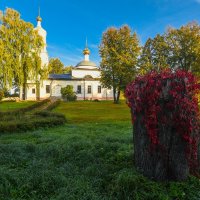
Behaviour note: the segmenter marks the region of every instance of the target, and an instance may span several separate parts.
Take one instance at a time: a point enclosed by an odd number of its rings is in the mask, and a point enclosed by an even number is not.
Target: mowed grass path
[[[69,123],[63,126],[59,127],[18,134],[6,135],[0,136],[0,200],[86,200],[141,200],[200,200],[200,182],[197,178],[191,177],[185,182],[181,183],[158,183],[148,180],[137,172],[134,166],[133,151],[132,126],[130,122],[130,112],[125,103],[115,105],[111,102],[76,102],[66,103],[64,102],[54,111],[64,113],[67,118]]]
[[[0,112],[3,112],[10,111],[22,108],[27,107],[34,104],[36,102],[32,101],[23,101],[19,102],[0,102]]]

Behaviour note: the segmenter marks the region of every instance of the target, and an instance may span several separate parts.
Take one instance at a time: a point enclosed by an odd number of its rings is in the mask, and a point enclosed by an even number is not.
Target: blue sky
[[[91,51],[90,59],[98,64],[99,64],[100,60],[98,53],[98,46],[101,40],[102,34],[108,27],[113,26],[119,27],[124,24],[128,24],[132,29],[132,30],[137,32],[141,45],[150,37],[154,37],[158,33],[163,33],[169,26],[178,27],[192,21],[200,22],[200,0],[117,0],[38,0],[0,0],[0,10],[4,10],[8,7],[15,9],[20,12],[23,19],[36,25],[36,18],[38,14],[38,4],[40,7],[43,27],[48,33],[47,37],[48,51],[50,57],[59,57],[65,65],[76,65],[79,61],[83,59],[82,51],[85,45],[85,39],[88,38],[88,45]]]

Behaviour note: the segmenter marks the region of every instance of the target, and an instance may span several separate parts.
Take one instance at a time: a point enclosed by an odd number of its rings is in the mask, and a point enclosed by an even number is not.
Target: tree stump
[[[181,139],[180,135],[176,134],[172,127],[162,127],[160,128],[158,137],[161,145],[156,146],[152,146],[148,136],[147,131],[142,120],[142,114],[136,117],[133,128],[134,148],[134,159],[136,168],[144,175],[151,179],[160,181],[167,180],[185,180],[188,176],[189,172],[189,168],[187,159],[185,154],[186,142]]]
[[[126,94],[131,110],[133,125],[134,155],[135,167],[144,175],[151,179],[161,181],[166,181],[170,180],[177,181],[182,181],[186,179],[191,171],[196,170],[198,163],[198,157],[199,131],[198,105],[194,96],[199,87],[194,76],[190,73],[181,71],[174,72],[166,71],[160,74],[154,72],[138,78],[126,88]]]

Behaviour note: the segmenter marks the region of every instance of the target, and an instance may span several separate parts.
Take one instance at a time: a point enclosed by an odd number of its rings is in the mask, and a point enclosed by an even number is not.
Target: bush
[[[25,108],[19,109],[15,111],[11,112],[1,112],[0,115],[1,120],[0,123],[0,133],[6,133],[23,132],[37,129],[38,128],[46,128],[61,125],[65,123],[66,121],[65,116],[62,114],[50,112],[50,111],[58,105],[59,105],[60,101],[57,101],[51,104],[44,110],[30,113],[27,111],[30,111],[43,105],[50,101],[49,99],[42,101],[34,104]]]
[[[24,132],[37,129],[42,127],[43,128],[47,128],[64,124],[66,121],[65,116],[61,114],[53,113],[45,111],[41,111],[33,115],[24,117],[23,120],[18,120],[17,118],[9,121],[1,121],[0,124],[0,133],[7,133]]]
[[[95,102],[101,102],[99,101],[101,100],[97,99],[92,100]]]
[[[51,101],[49,100],[51,99],[44,99],[46,100],[36,102],[36,103],[32,105],[18,110],[18,111],[25,112],[30,111],[43,105]]]
[[[58,106],[61,102],[62,101],[58,100],[54,102],[49,105],[45,110],[51,111],[52,110]]]
[[[67,87],[61,88],[61,90],[62,98],[67,101],[76,101],[77,100],[77,96],[76,96],[74,91],[73,93],[73,86],[69,85],[65,86]]]
[[[36,116],[47,117],[51,117],[54,118],[52,117],[59,118],[63,118],[61,119],[66,120],[64,115],[60,113],[56,113],[47,111],[46,110],[44,111],[40,111],[35,113]]]
[[[17,115],[28,112],[40,107],[41,106],[49,102],[50,101],[49,99],[45,99],[45,100],[37,102],[34,104],[27,107],[18,109],[13,111],[1,112],[0,113],[0,118],[2,118],[4,116],[10,115],[14,116],[12,115]]]

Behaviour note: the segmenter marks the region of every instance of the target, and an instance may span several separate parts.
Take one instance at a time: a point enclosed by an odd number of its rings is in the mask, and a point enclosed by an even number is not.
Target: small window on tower
[[[91,94],[91,85],[89,85],[88,88],[88,94]]]
[[[101,86],[98,86],[98,93],[101,93]]]
[[[46,93],[49,94],[50,92],[50,85],[46,85]]]
[[[35,88],[32,88],[32,94],[35,94]]]

